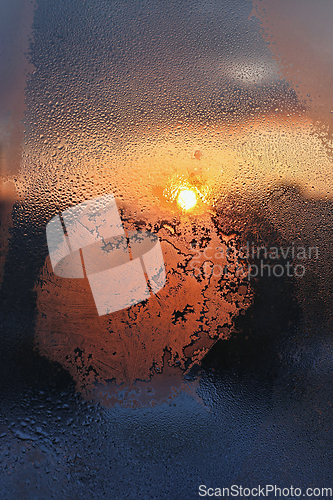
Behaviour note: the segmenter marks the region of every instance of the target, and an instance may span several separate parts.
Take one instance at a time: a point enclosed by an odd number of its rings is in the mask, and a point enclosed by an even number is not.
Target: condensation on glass
[[[144,404],[173,396],[172,387],[185,387],[183,374],[189,375],[218,340],[228,339],[234,330],[235,319],[246,313],[254,299],[253,282],[237,268],[237,251],[249,241],[251,245],[320,247],[318,257],[306,262],[307,275],[296,283],[304,304],[311,300],[311,284],[317,272],[324,273],[329,247],[325,225],[332,195],[332,121],[330,77],[330,31],[324,18],[326,10],[331,12],[330,3],[321,2],[321,11],[308,4],[303,11],[298,2],[182,2],[62,2],[55,6],[41,0],[35,8],[29,52],[30,73],[26,80],[24,134],[19,170],[7,160],[1,171],[3,183],[16,201],[13,218],[14,234],[18,242],[28,234],[31,241],[18,258],[6,245],[7,258],[29,267],[34,287],[36,314],[31,324],[35,348],[49,359],[58,362],[72,375],[80,392],[112,404],[123,399],[117,388],[128,387],[128,404]],[[61,277],[53,270],[46,242],[46,229],[50,221],[59,221],[58,229],[66,230],[66,215],[78,205],[113,194],[126,232],[145,231],[158,236],[165,265],[165,286],[135,305],[107,314],[98,315],[88,276]],[[22,115],[8,112],[3,106],[2,123],[12,122],[16,132]],[[319,298],[328,293],[329,278],[319,282]],[[319,50],[314,41],[320,34],[324,48]],[[305,49],[300,33],[305,33],[310,50]],[[6,150],[6,137],[1,135],[1,149]],[[297,16],[301,10],[304,22]]]

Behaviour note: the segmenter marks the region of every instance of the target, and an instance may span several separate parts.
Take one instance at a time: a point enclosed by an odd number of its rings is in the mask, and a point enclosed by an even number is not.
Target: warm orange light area
[[[180,210],[182,213],[188,212],[192,215],[202,215],[213,206],[210,202],[211,188],[208,184],[208,178],[203,176],[200,172],[189,172],[183,169],[183,174],[170,176],[166,181],[163,186],[157,186],[153,191],[158,198],[161,209],[165,209],[179,215]],[[179,162],[179,171],[182,167],[181,162]]]
[[[184,210],[189,210],[194,207],[197,203],[197,197],[195,192],[191,189],[181,189],[179,193],[177,198],[177,202],[180,207]]]
[[[109,143],[102,137],[90,143],[85,136],[62,137],[56,156],[49,156],[51,149],[46,147],[43,142],[37,147],[26,146],[20,175],[8,178],[15,186],[18,198],[31,200],[30,207],[34,214],[36,209],[33,203],[47,207],[51,203],[66,207],[112,192],[119,202],[124,201],[134,214],[166,211],[170,214],[201,216],[235,193],[245,198],[267,196],[273,186],[283,184],[299,186],[305,195],[312,198],[333,198],[332,154],[321,136],[315,132],[320,125],[315,125],[305,116],[286,116],[277,111],[274,115],[240,124],[234,128],[224,128],[219,125],[202,128],[189,125],[177,130],[177,134],[171,129],[164,129],[145,135],[123,137],[116,147],[111,136]],[[177,202],[180,190],[193,189],[198,202],[192,209],[183,210]]]

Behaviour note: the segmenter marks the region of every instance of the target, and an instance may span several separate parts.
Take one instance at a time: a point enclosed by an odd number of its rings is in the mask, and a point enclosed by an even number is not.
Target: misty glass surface
[[[1,216],[0,281],[1,287],[0,376],[0,499],[99,498],[186,499],[203,497],[208,488],[254,487],[275,484],[282,488],[320,488],[332,487],[332,242],[333,8],[330,1],[281,0],[205,1],[47,1],[3,0],[0,9],[0,148]]]

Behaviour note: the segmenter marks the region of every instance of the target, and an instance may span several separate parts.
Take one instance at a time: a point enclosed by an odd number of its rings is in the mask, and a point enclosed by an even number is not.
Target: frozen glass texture
[[[300,488],[302,496],[323,498],[332,481],[332,420],[333,160],[333,3],[329,0],[187,0],[183,1],[43,0],[2,0],[0,7],[0,287],[0,465],[0,499],[39,498],[188,499],[220,495],[218,490],[236,485],[249,489],[272,484],[280,488]]]

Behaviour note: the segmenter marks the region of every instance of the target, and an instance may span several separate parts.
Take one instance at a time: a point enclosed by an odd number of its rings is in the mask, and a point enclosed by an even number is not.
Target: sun
[[[194,207],[197,203],[197,197],[195,192],[191,189],[186,188],[180,190],[177,198],[177,202],[180,207],[184,210],[188,210]]]

